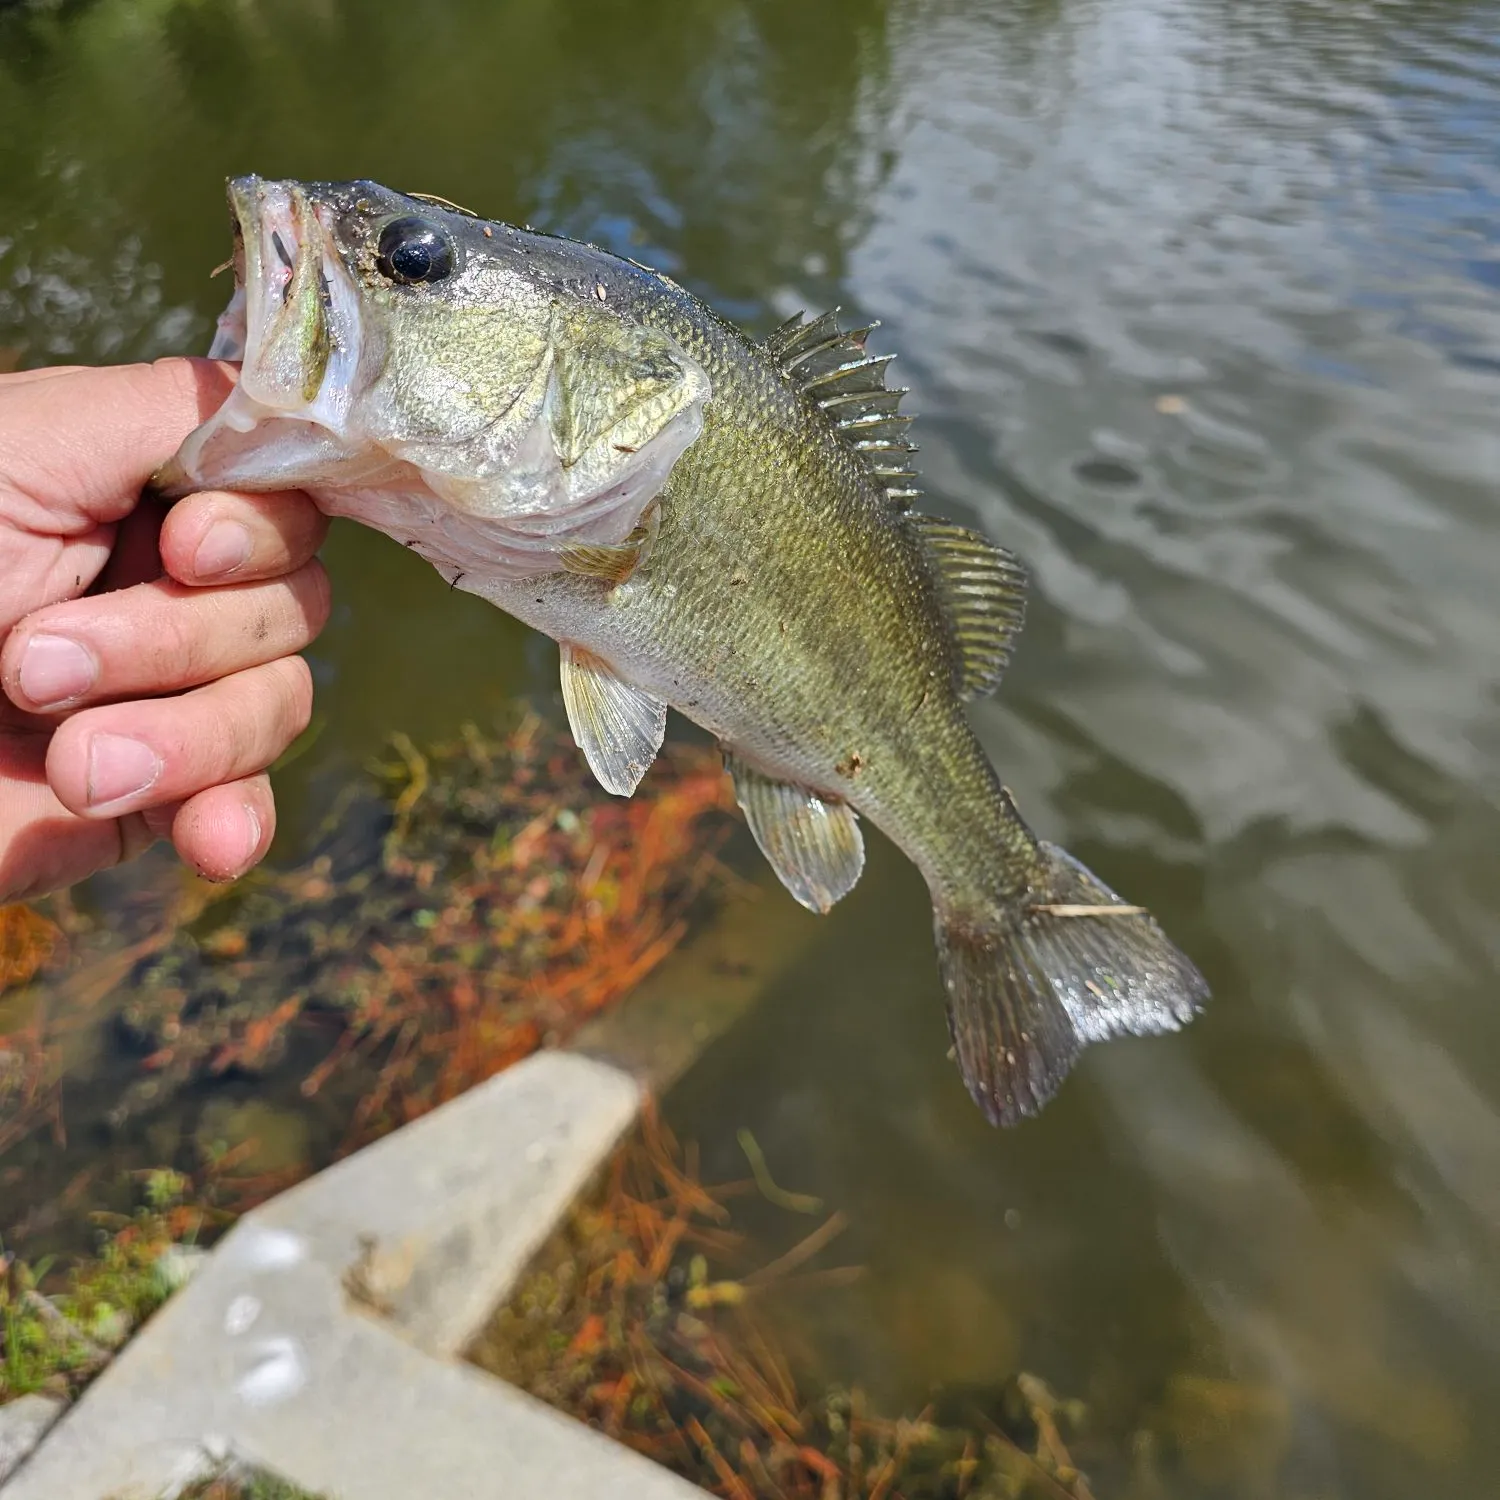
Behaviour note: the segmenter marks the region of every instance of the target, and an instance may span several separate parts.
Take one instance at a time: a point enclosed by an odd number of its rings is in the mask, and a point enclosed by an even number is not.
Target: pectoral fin
[[[571,730],[592,771],[605,790],[616,795],[630,797],[654,760],[664,739],[667,704],[621,678],[601,659],[582,648],[564,643],[561,647],[561,685]]]
[[[826,799],[805,787],[769,778],[726,751],[726,766],[733,779],[737,798],[756,842],[781,881],[800,903],[811,910],[824,914],[855,885],[863,869],[864,851],[856,814],[847,804]]]
[[[563,547],[559,553],[559,560],[564,571],[604,582],[612,586],[625,582],[646,561],[657,532],[659,520],[659,507],[653,502],[641,520],[624,542],[617,545],[589,544],[571,544]]]

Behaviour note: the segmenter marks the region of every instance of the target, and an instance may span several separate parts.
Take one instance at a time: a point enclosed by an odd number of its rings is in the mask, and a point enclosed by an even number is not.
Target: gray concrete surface
[[[0,1407],[0,1485],[33,1450],[65,1409],[65,1402],[58,1398],[32,1394]]]
[[[6,1500],[158,1500],[229,1458],[243,1459],[338,1500],[688,1500],[701,1491],[455,1358],[631,1123],[640,1104],[639,1084],[627,1073],[594,1059],[552,1051],[541,1053],[274,1200],[240,1221],[190,1283],[152,1320],[0,1490]]]

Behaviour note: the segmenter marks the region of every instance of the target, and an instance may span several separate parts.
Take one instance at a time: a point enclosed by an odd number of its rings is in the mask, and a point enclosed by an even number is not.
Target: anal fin
[[[664,737],[667,707],[663,701],[621,678],[605,661],[579,646],[561,644],[561,685],[571,731],[595,776],[608,793],[631,796],[658,753]]]
[[[846,803],[828,800],[806,787],[770,778],[750,767],[731,752],[725,752],[726,767],[733,779],[737,798],[757,844],[784,885],[804,907],[824,914],[856,884],[864,865],[864,848],[856,814]]]

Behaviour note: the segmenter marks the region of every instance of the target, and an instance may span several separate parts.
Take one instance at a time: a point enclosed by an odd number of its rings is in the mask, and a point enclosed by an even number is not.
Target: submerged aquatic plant
[[[62,1042],[108,1014],[135,1070],[108,1112],[117,1125],[169,1113],[215,1076],[294,1071],[303,1098],[336,1125],[334,1153],[371,1139],[571,1031],[624,994],[681,939],[691,912],[716,886],[716,848],[729,827],[727,785],[713,751],[671,746],[631,802],[600,795],[571,744],[530,717],[509,733],[420,749],[404,737],[331,814],[311,858],[293,870],[254,875],[230,888],[181,883],[165,917],[136,901],[123,939],[88,933],[64,915],[65,944],[30,916],[4,918],[4,969],[15,985],[0,1021],[0,1151],[48,1123],[62,1146]],[[835,1287],[858,1270],[817,1265],[846,1224],[842,1213],[778,1184],[748,1131],[741,1140],[754,1180],[705,1188],[693,1154],[650,1118],[640,1141],[615,1162],[599,1196],[576,1211],[475,1350],[477,1361],[730,1500],[1090,1500],[1074,1451],[1119,1473],[1123,1500],[1162,1500],[1174,1469],[1258,1497],[1280,1460],[1282,1414],[1235,1381],[1182,1376],[1129,1446],[1129,1466],[1084,1429],[1081,1410],[1027,1374],[970,1408],[890,1418],[858,1390],[823,1388],[779,1346],[764,1304],[789,1285]],[[0,1403],[33,1390],[74,1394],[191,1271],[193,1249],[237,1214],[318,1164],[308,1151],[268,1171],[265,1151],[231,1127],[222,1143],[199,1130],[198,1156],[135,1172],[132,1212],[88,1215],[99,1243],[71,1266],[0,1256]],[[814,1229],[771,1263],[757,1266],[729,1216],[736,1194],[755,1193]],[[97,1205],[120,1166],[91,1154],[34,1217],[38,1232]],[[203,1481],[198,1500],[304,1500],[266,1476],[227,1472]],[[75,955],[67,974],[40,987],[36,974],[66,947]],[[1245,1432],[1247,1403],[1254,1418],[1250,1458],[1225,1439]],[[148,1152],[144,1128],[116,1152]],[[19,1167],[0,1167],[0,1188],[13,1192]]]
[[[681,941],[688,911],[713,872],[712,850],[727,829],[728,792],[716,755],[678,747],[629,803],[598,794],[574,748],[532,715],[510,734],[489,740],[470,727],[458,742],[420,751],[405,735],[392,737],[392,758],[373,767],[375,783],[351,791],[328,823],[313,859],[291,872],[247,880],[236,899],[220,902],[132,973],[120,1024],[148,1074],[115,1108],[120,1119],[203,1075],[266,1071],[284,1057],[292,1027],[332,1037],[326,1054],[301,1087],[314,1096],[338,1070],[357,1062],[369,1075],[344,1143],[351,1148],[446,1101],[540,1047],[563,1041],[583,1020],[619,999]]]
[[[7,1026],[7,1006],[0,1000],[0,1153],[44,1118],[54,1101],[40,1015],[26,1014],[20,1026]],[[18,903],[0,907],[0,997],[27,984],[43,972],[63,946],[63,933],[56,923],[29,905]]]
[[[0,991],[26,983],[48,963],[62,942],[63,935],[58,925],[26,903],[0,906]]]
[[[329,816],[311,859],[291,870],[255,875],[228,889],[186,880],[164,916],[119,940],[94,933],[71,968],[0,1042],[0,1156],[50,1122],[54,1146],[35,1155],[64,1186],[0,1228],[19,1249],[68,1241],[59,1226],[91,1222],[103,1241],[64,1271],[0,1255],[0,1402],[39,1388],[74,1392],[184,1277],[184,1259],[170,1248],[193,1243],[321,1163],[299,1143],[267,1170],[261,1143],[203,1129],[212,1109],[186,1103],[194,1089],[217,1076],[262,1074],[295,1059],[303,1098],[336,1128],[324,1159],[364,1144],[571,1032],[627,992],[683,939],[689,917],[712,887],[731,800],[716,752],[669,746],[651,779],[629,803],[599,793],[572,744],[531,714],[506,734],[488,737],[469,727],[458,741],[421,750],[403,735]],[[60,1087],[69,1040],[111,1014],[114,1061],[134,1063],[102,1121],[118,1129],[139,1118],[198,1108],[200,1127],[190,1158],[155,1167],[148,1129],[119,1139],[148,1155],[135,1175],[144,1204],[129,1215],[90,1213],[121,1178],[119,1156],[66,1163]],[[19,986],[61,949],[61,931],[37,914],[11,907],[0,924],[3,975]],[[26,1167],[0,1167],[10,1204]],[[276,1122],[270,1108],[252,1117],[256,1129]]]
[[[834,1285],[859,1273],[852,1267],[802,1272],[845,1225],[837,1211],[778,1260],[740,1277],[747,1242],[732,1229],[728,1201],[764,1182],[706,1188],[697,1177],[695,1153],[680,1146],[650,1110],[637,1139],[615,1156],[600,1194],[577,1209],[470,1352],[475,1362],[729,1500],[1092,1500],[1087,1482],[1074,1464],[1063,1434],[1079,1420],[1080,1408],[1057,1400],[1042,1380],[1023,1374],[997,1404],[996,1412],[964,1427],[939,1425],[930,1412],[895,1420],[877,1413],[858,1389],[808,1390],[755,1306],[791,1277]]]
[[[64,1144],[60,1083],[69,1037],[93,1027],[110,1049],[111,1095],[92,1089],[68,1101],[124,1141],[150,1138],[153,1121],[194,1109],[201,1115],[194,1155],[175,1164],[195,1168],[219,1134],[193,1092],[214,1079],[268,1076],[294,1083],[294,1098],[251,1115],[218,1106],[219,1114],[263,1131],[286,1121],[285,1141],[243,1164],[238,1207],[248,1207],[317,1167],[436,1106],[543,1046],[555,1045],[628,992],[676,946],[716,885],[717,849],[731,827],[729,790],[717,754],[706,747],[668,746],[647,784],[628,802],[599,792],[572,743],[533,714],[504,734],[486,735],[469,726],[455,742],[422,748],[396,734],[387,756],[345,792],[324,823],[310,857],[292,869],[256,873],[228,888],[188,879],[145,930],[134,907],[127,937],[92,936],[69,971],[46,988],[24,1027],[0,1038],[0,1155],[50,1121]],[[14,1236],[28,1224],[0,1222]],[[316,1142],[300,1120],[316,1120]]]

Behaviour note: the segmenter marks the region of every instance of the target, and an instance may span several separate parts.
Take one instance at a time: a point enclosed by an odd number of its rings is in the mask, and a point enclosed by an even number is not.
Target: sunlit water
[[[1213,982],[1213,1009],[1182,1037],[1096,1050],[1040,1122],[999,1135],[972,1108],[950,1063],[921,882],[887,845],[790,974],[679,1086],[668,1111],[717,1176],[743,1174],[734,1132],[749,1125],[779,1176],[850,1214],[840,1253],[870,1275],[804,1311],[827,1370],[907,1405],[1033,1368],[1127,1433],[1183,1370],[1249,1383],[1244,1430],[1267,1464],[1226,1491],[1201,1472],[1182,1493],[1354,1497],[1490,1496],[1500,1454],[1490,1403],[1500,1384],[1500,837],[1496,663],[1500,645],[1500,10],[1477,4],[1191,0],[607,4],[603,3],[100,2],[0,23],[0,339],[31,361],[128,358],[202,346],[222,294],[205,279],[227,242],[219,185],[227,172],[377,178],[596,240],[663,267],[751,326],[833,302],[881,320],[913,395],[932,506],[983,526],[1030,561],[1037,585],[1023,649],[998,699],[978,706],[979,728],[1031,819],[1160,916]],[[282,778],[282,859],[296,856],[318,811],[390,727],[429,735],[551,683],[554,650],[375,537],[341,531],[327,548],[340,608],[314,655],[328,731]]]

